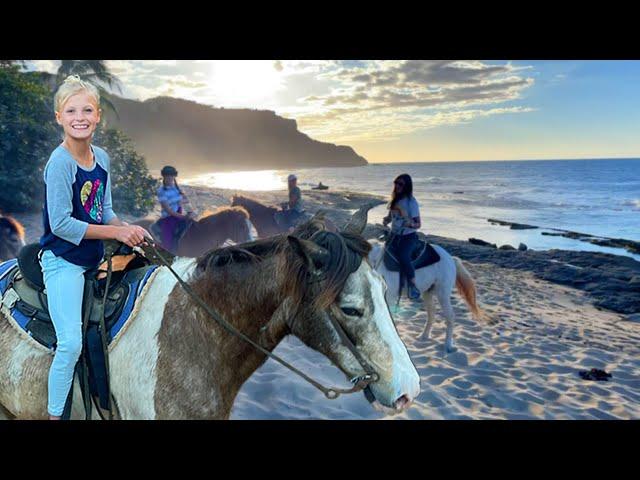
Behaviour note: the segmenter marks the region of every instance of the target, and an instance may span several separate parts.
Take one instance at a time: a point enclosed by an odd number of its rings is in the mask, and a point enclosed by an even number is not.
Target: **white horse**
[[[452,256],[441,247],[435,244],[431,244],[440,257],[440,261],[427,267],[416,269],[415,285],[421,292],[428,318],[419,339],[429,339],[435,317],[433,307],[433,295],[437,297],[447,324],[445,345],[446,351],[450,353],[457,350],[453,337],[455,316],[450,299],[454,284],[467,304],[475,320],[486,320],[486,316],[479,307],[476,300],[476,290],[474,280],[459,258]],[[387,283],[386,300],[389,305],[394,305],[398,302],[400,276],[398,272],[389,271],[384,264],[384,243],[374,240],[369,242],[373,246],[368,257],[371,264],[383,277]]]

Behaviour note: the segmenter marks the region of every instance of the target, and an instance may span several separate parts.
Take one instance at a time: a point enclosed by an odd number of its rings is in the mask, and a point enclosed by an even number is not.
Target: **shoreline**
[[[610,310],[616,313],[631,315],[640,313],[640,263],[631,257],[599,252],[554,249],[546,250],[505,250],[473,244],[468,241],[434,235],[425,235],[428,240],[441,246],[452,254],[470,263],[490,263],[498,267],[527,271],[542,280],[584,291],[594,306]],[[325,209],[328,217],[338,226],[344,225],[355,210],[368,203],[378,206],[386,203],[386,198],[379,195],[341,190],[322,191],[305,189],[303,193],[304,207],[310,215]],[[277,205],[286,200],[286,190],[266,191],[243,191],[210,187],[182,185],[195,211],[199,214],[230,203],[231,195],[238,194],[248,196],[268,205]],[[37,241],[42,230],[40,213],[14,215],[26,228],[27,243]],[[159,218],[160,209],[158,205],[145,217],[139,217],[118,213],[123,220],[130,222],[141,218]],[[380,228],[369,222],[364,232],[365,239],[376,239],[381,233]]]

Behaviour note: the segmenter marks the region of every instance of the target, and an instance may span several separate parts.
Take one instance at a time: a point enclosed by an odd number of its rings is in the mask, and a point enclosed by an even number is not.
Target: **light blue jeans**
[[[49,372],[48,385],[48,414],[54,416],[61,416],[64,410],[65,403],[72,384],[75,366],[82,350],[82,304],[84,288],[84,274],[86,268],[69,262],[61,257],[57,257],[49,250],[44,250],[40,261],[47,295],[49,312],[57,337],[57,349]]]

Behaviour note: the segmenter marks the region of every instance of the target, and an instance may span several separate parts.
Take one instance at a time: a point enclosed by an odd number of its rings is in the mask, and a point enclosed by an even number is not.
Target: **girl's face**
[[[169,187],[175,185],[175,177],[170,175],[165,175],[167,176],[163,176],[163,181],[165,186]]]
[[[397,194],[399,194],[403,192],[404,188],[405,185],[403,179],[402,181],[401,179],[394,182],[394,189]]]
[[[66,136],[79,141],[86,140],[91,138],[100,120],[100,110],[94,98],[86,92],[79,92],[68,99],[62,107],[60,111],[55,112],[57,123],[63,127]]]

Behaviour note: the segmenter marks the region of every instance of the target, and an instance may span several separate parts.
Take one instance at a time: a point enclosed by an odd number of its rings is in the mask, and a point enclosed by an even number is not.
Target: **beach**
[[[444,353],[444,322],[436,301],[436,320],[430,341],[417,339],[427,318],[421,304],[404,299],[394,317],[397,329],[420,375],[422,391],[411,408],[399,415],[389,416],[374,410],[361,394],[344,396],[332,401],[270,359],[244,384],[237,398],[231,415],[231,419],[623,419],[640,418],[640,279],[640,263],[630,258],[601,253],[557,250],[543,251],[508,251],[473,245],[465,241],[441,237],[428,237],[461,259],[476,281],[480,306],[496,321],[493,325],[475,323],[457,292],[453,296],[456,324],[454,334],[458,349],[455,353]],[[340,227],[360,205],[372,202],[382,206],[383,196],[340,191],[314,191],[303,188],[305,207],[312,214],[322,209]],[[326,358],[308,348],[295,338],[287,337],[275,352],[324,384],[347,385],[346,379]],[[286,200],[286,191],[235,192],[231,190],[183,185],[197,214],[228,204],[233,193],[240,193],[267,204],[276,205]],[[40,214],[15,215],[26,226],[27,242],[37,241],[42,229]],[[613,375],[607,382],[583,380],[578,371],[602,368]],[[365,231],[366,238],[375,238],[379,231],[371,223]],[[132,216],[120,215],[125,220],[135,220]],[[150,216],[159,216],[157,206]]]

